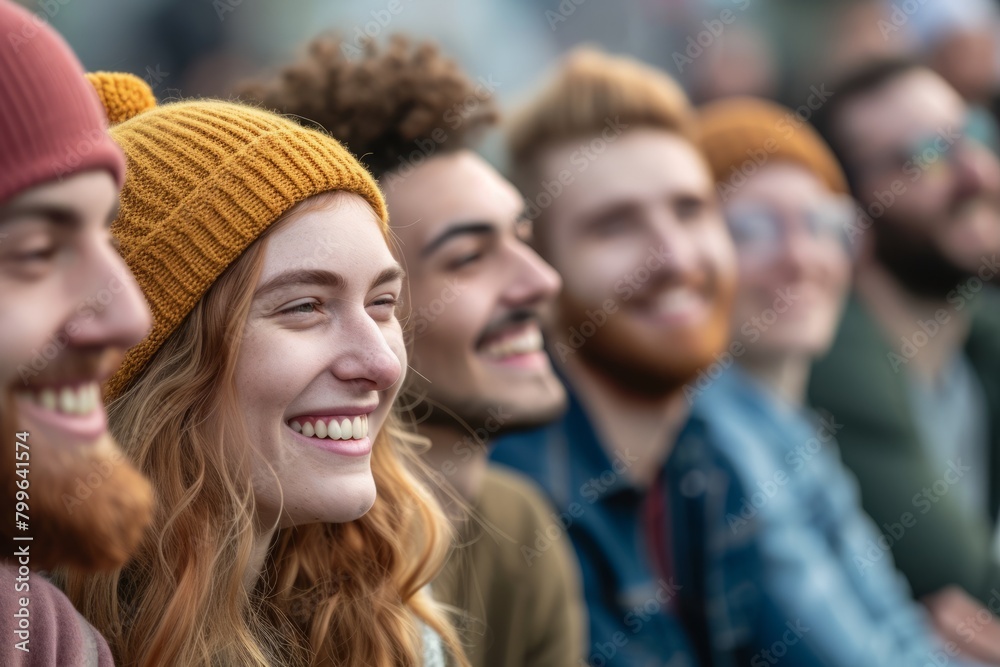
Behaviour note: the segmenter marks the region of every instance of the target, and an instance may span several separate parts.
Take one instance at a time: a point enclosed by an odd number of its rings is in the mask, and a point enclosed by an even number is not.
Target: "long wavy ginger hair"
[[[278,221],[223,274],[131,386],[109,406],[110,428],[129,458],[151,481],[158,501],[153,527],[132,560],[119,570],[95,576],[64,574],[65,591],[78,609],[106,636],[118,664],[146,667],[165,665],[216,665],[389,666],[422,664],[422,622],[439,633],[455,664],[466,665],[458,640],[436,604],[423,591],[446,559],[450,538],[448,523],[429,491],[419,481],[418,440],[389,421],[375,439],[371,463],[379,495],[372,509],[358,520],[341,524],[314,524],[277,530],[266,557],[262,575],[251,588],[244,581],[253,559],[255,513],[248,463],[252,454],[235,402],[234,370],[268,235],[281,225]]]

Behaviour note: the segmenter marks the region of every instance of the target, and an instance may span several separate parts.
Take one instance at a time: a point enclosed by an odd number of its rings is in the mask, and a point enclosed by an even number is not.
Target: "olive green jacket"
[[[459,546],[433,584],[434,598],[457,609],[459,614],[456,623],[467,649],[466,653],[472,667],[574,667],[582,663],[587,625],[578,562],[555,512],[532,482],[518,473],[490,463],[484,476],[479,498],[472,506],[472,518],[460,533]]]
[[[917,598],[953,583],[985,602],[994,594],[1000,602],[1000,562],[993,554],[992,546],[1000,500],[1000,298],[996,292],[982,290],[973,303],[956,298],[946,309],[953,316],[960,307],[974,314],[965,351],[984,388],[990,421],[988,469],[989,508],[975,514],[962,508],[958,494],[946,492],[951,484],[961,484],[962,469],[974,462],[964,462],[947,471],[924,454],[928,450],[921,444],[906,387],[908,362],[902,341],[891,343],[856,297],[850,300],[831,352],[815,365],[809,386],[809,400],[816,409],[828,412],[840,427],[836,433],[844,462],[859,477],[863,505],[886,537],[867,551],[864,558],[880,558],[889,543],[897,566],[907,577]]]

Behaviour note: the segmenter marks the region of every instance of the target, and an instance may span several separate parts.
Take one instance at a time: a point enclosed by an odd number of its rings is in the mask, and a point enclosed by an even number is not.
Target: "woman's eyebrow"
[[[401,266],[397,263],[392,266],[388,267],[380,272],[373,280],[371,283],[371,288],[373,288],[384,284],[398,280],[405,280],[405,272]]]
[[[283,288],[295,285],[315,285],[339,289],[343,289],[347,284],[345,278],[339,274],[331,271],[316,269],[295,269],[278,274],[261,284],[254,293],[255,298]]]
[[[256,298],[287,287],[299,285],[315,285],[340,290],[344,289],[347,285],[347,280],[340,274],[332,271],[317,269],[296,269],[280,273],[268,279],[256,289],[254,296]],[[405,279],[405,271],[397,262],[378,273],[371,283],[371,288],[395,281]]]

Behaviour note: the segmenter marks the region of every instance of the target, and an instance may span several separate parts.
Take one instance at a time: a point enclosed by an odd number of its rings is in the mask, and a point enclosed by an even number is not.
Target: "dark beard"
[[[884,219],[876,222],[872,229],[875,236],[875,256],[878,262],[897,279],[904,288],[916,296],[924,299],[942,301],[953,290],[970,277],[975,275],[974,271],[962,268],[947,258],[934,243],[925,236],[906,229],[894,221]]]
[[[10,511],[0,525],[0,538],[10,545],[29,545],[30,565],[33,569],[46,570],[58,567],[69,567],[85,573],[113,569],[122,566],[137,546],[152,518],[153,501],[152,490],[147,480],[129,464],[108,433],[92,445],[69,448],[46,442],[43,436],[17,417],[12,397],[8,393],[3,399],[0,428],[4,454],[0,460],[0,497]],[[29,457],[27,498],[29,522],[28,531],[16,530],[14,510],[17,501],[18,483],[25,478],[18,475],[15,463],[15,434],[18,430],[30,432],[26,440]],[[4,559],[12,559],[13,547],[2,551]],[[15,536],[31,536],[31,541],[12,541]]]
[[[486,432],[482,424],[498,403],[473,394],[459,396],[431,390],[431,385],[414,372],[407,380],[407,384],[394,405],[394,411],[406,424],[419,432],[421,425],[457,429],[467,434],[471,441],[488,449],[492,441],[502,436],[534,429],[551,423],[564,413],[566,406],[565,399],[554,403],[551,410],[534,410],[513,414],[495,429]]]

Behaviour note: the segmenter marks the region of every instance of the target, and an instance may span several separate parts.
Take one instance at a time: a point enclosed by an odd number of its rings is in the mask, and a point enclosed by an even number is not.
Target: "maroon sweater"
[[[113,667],[113,660],[106,641],[75,609],[67,598],[40,573],[32,571],[26,577],[19,575],[17,565],[3,562],[0,566],[0,665],[6,667],[25,666],[54,667]]]

